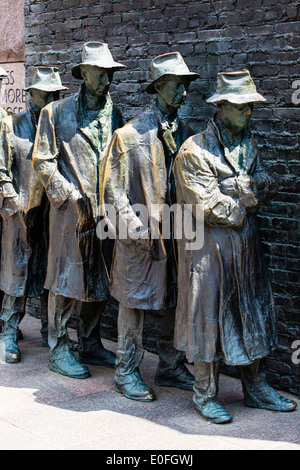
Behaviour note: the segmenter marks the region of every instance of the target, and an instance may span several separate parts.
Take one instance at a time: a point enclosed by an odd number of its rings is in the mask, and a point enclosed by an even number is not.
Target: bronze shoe
[[[5,363],[9,364],[18,363],[21,361],[21,355],[17,342],[16,335],[10,335],[1,333],[0,338],[0,348],[2,359]]]
[[[127,398],[138,401],[147,402],[155,401],[156,397],[152,389],[145,384],[144,383],[141,377],[136,370],[134,373],[126,377],[123,381],[123,383],[116,383],[115,387],[115,391],[121,394]]]
[[[196,412],[203,417],[208,421],[215,424],[223,424],[228,423],[232,421],[232,416],[222,407],[218,401],[214,398],[215,399],[210,399],[201,405],[195,405],[194,407]]]
[[[155,384],[159,386],[175,387],[184,390],[193,391],[194,381],[194,377],[185,366],[184,364],[179,366],[174,370],[168,370],[164,371],[157,369],[155,377]]]
[[[295,410],[297,406],[296,402],[293,401],[282,396],[278,393],[269,385],[265,382],[261,382],[251,387],[244,388],[244,392],[245,402],[246,406],[274,411],[283,412],[289,412]]]
[[[50,355],[49,367],[51,371],[72,378],[81,379],[85,379],[90,377],[90,373],[87,367],[84,366],[78,362],[73,353],[71,349],[68,352],[65,348],[62,354],[56,354],[52,356]]]

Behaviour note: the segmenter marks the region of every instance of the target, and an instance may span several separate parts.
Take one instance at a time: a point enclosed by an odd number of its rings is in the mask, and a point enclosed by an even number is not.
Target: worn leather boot
[[[50,370],[59,374],[73,378],[80,379],[85,379],[90,377],[90,373],[87,367],[84,366],[78,362],[74,354],[71,342],[61,344],[60,345],[58,341],[58,345],[52,350],[50,352],[49,366]]]
[[[1,360],[9,364],[18,363],[21,361],[21,353],[18,346],[18,330],[3,322],[2,327],[2,331],[0,335],[0,350]]]
[[[220,404],[217,399],[211,398],[206,401],[200,405],[195,403],[194,407],[195,411],[203,417],[208,421],[215,424],[223,424],[232,422],[232,417]]]
[[[297,406],[295,402],[282,396],[273,389],[266,381],[265,371],[263,362],[257,358],[251,365],[245,366],[239,366],[238,369],[241,379],[243,388],[245,402],[246,406],[280,412],[289,412],[295,410]]]
[[[164,312],[161,334],[158,343],[159,364],[158,365],[155,376],[155,385],[162,386],[174,387],[185,390],[193,391],[194,377],[187,368],[184,363],[185,359],[185,354],[181,351],[176,350],[173,345],[174,339],[175,315],[175,309],[166,309]]]
[[[81,363],[113,368],[115,366],[116,356],[114,353],[104,348],[101,340],[100,329],[100,324],[101,316],[105,308],[106,301],[92,303],[84,302],[81,303],[80,313],[78,317],[78,343],[79,359]]]
[[[123,376],[122,380],[118,381],[115,386],[115,390],[127,398],[138,401],[147,402],[155,401],[156,397],[152,389],[145,384],[142,379],[138,370],[137,370],[129,375]]]
[[[175,369],[171,369],[161,370],[159,366],[156,371],[155,380],[155,384],[159,386],[177,387],[177,388],[185,390],[193,391],[194,381],[194,377],[182,362]]]
[[[218,390],[219,370],[221,361],[211,362],[198,361],[194,363],[195,375],[195,379],[193,400],[195,411],[208,421],[215,424],[224,424],[232,421],[232,417],[220,404],[217,399]]]
[[[3,322],[2,331],[0,335],[0,351],[1,359],[8,364],[15,364],[21,361],[21,354],[20,350],[18,346],[18,331],[7,324]]]
[[[115,364],[116,359],[116,355],[112,352],[106,349],[102,345],[102,348],[99,344],[94,348],[89,348],[90,344],[85,344],[85,341],[79,342],[79,358],[81,363],[95,365],[106,367],[110,367],[113,368]]]

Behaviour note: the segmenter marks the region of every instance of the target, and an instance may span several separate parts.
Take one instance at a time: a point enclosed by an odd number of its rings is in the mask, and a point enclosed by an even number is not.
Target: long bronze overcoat
[[[108,280],[100,241],[96,233],[99,211],[99,174],[101,170],[102,155],[111,138],[113,131],[123,125],[120,109],[114,106],[108,93],[104,106],[96,119],[90,119],[85,110],[82,88],[78,94],[47,105],[41,112],[33,154],[33,165],[43,184],[50,202],[48,271],[45,286],[55,294],[86,301],[105,300],[108,294]],[[78,199],[72,197],[76,189],[81,193]]]
[[[174,170],[178,201],[183,204],[201,204],[204,211],[204,246],[198,250],[187,250],[184,238],[178,245],[178,300],[176,316],[175,347],[186,352],[189,361],[203,361],[210,362],[222,358],[227,364],[234,365],[248,364],[256,358],[263,357],[277,346],[274,304],[268,272],[258,234],[255,215],[246,214],[245,209],[239,198],[239,191],[232,188],[232,184],[242,173],[250,175],[256,182],[259,189],[258,199],[263,204],[274,181],[264,171],[259,162],[257,145],[248,133],[244,133],[243,144],[244,171],[242,171],[227,149],[223,144],[216,124],[212,121],[208,125],[206,131],[188,139],[181,148],[174,165]]]
[[[120,220],[126,221],[133,231],[138,230],[144,231],[145,227],[137,212],[132,206],[136,204],[144,205],[147,209],[147,214],[151,215],[151,205],[155,204],[160,205],[166,203],[168,196],[168,185],[171,176],[167,174],[165,150],[160,135],[161,121],[155,104],[140,115],[115,132],[107,152],[103,183],[104,201],[116,208],[117,214]],[[111,284],[110,289],[111,295],[124,305],[130,308],[147,309],[156,309],[173,308],[176,304],[176,267],[170,258],[174,254],[169,242],[163,240],[160,231],[158,239],[154,240],[150,239],[150,232],[147,238],[136,241],[131,238],[116,240],[111,273]],[[183,120],[179,120],[177,130],[173,136],[179,147],[194,132]]]
[[[30,108],[22,113],[8,116],[1,121],[0,140],[0,213],[3,218],[2,224],[1,253],[0,288],[9,295],[20,296],[39,296],[43,291],[43,285],[46,273],[47,257],[47,226],[48,204],[44,189],[32,167],[32,152],[36,131],[36,123],[34,114]],[[14,214],[10,216],[5,208],[5,198],[13,198],[17,201]]]

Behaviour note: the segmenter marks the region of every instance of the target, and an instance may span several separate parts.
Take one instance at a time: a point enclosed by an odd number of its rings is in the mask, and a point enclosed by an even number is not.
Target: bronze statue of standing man
[[[32,84],[26,89],[31,95],[29,107],[22,113],[8,116],[1,121],[0,132],[0,214],[2,219],[0,287],[4,294],[0,318],[3,326],[0,338],[4,360],[8,363],[15,363],[20,361],[21,355],[18,345],[18,327],[25,313],[26,301],[28,297],[41,297],[42,334],[47,321],[47,295],[43,286],[46,274],[48,241],[48,205],[44,188],[32,168],[32,153],[39,115],[43,107],[58,97],[60,90],[68,89],[62,86],[58,70],[52,67],[38,67],[32,70]]]
[[[109,88],[114,72],[125,67],[114,60],[106,43],[90,42],[83,45],[82,62],[72,68],[72,75],[83,82],[78,93],[46,107],[41,113],[33,155],[33,166],[46,190],[50,204],[48,268],[45,286],[49,291],[48,315],[49,321],[50,369],[55,372],[75,378],[84,379],[90,376],[88,368],[80,363],[74,355],[72,345],[67,333],[66,324],[80,303],[80,313],[78,334],[79,342],[79,358],[81,362],[114,367],[115,355],[103,347],[100,336],[100,319],[105,307],[108,294],[108,281],[102,246],[95,230],[99,219],[99,181],[103,153],[110,142],[114,130],[123,125],[121,112],[113,103],[109,93]]]
[[[163,311],[163,327],[158,346],[159,352],[159,363],[154,382],[158,385],[172,386],[192,390],[194,378],[184,364],[184,354],[173,349],[173,332],[177,291],[176,250],[171,223],[168,239],[163,237],[161,228],[157,239],[151,239],[151,228],[144,225],[141,215],[134,205],[138,204],[146,208],[148,223],[153,205],[170,205],[176,202],[175,186],[172,175],[172,164],[180,146],[194,131],[182,120],[178,118],[177,112],[185,101],[190,82],[198,78],[198,74],[190,72],[181,55],[177,51],[156,57],[151,64],[152,79],[146,89],[148,93],[156,95],[155,103],[136,118],[114,133],[111,144],[107,152],[103,186],[105,207],[108,212],[108,206],[115,208],[119,223],[125,225],[132,232],[122,239],[117,232],[111,276],[111,295],[119,301],[118,332],[118,348],[115,375],[116,390],[128,398],[140,401],[151,401],[155,399],[155,393],[143,381],[139,371],[144,352],[142,341],[144,316],[144,310]]]
[[[266,101],[258,92],[247,69],[237,72],[219,73],[216,93],[206,101],[216,103],[217,112],[205,131],[188,139],[181,148],[175,161],[174,168],[178,200],[182,204],[199,205],[204,213],[204,241],[201,249],[187,249],[185,239],[178,243],[179,249],[178,281],[179,291],[176,315],[175,346],[185,352],[190,362],[194,362],[195,380],[193,401],[196,411],[209,421],[219,424],[230,422],[232,417],[217,400],[219,371],[221,361],[238,368],[241,378],[246,406],[284,412],[295,409],[296,403],[281,396],[267,384],[262,359],[277,347],[277,340],[274,303],[268,272],[259,238],[256,216],[259,207],[272,198],[277,191],[278,185],[265,171],[261,162],[259,149],[248,129],[254,102]]]

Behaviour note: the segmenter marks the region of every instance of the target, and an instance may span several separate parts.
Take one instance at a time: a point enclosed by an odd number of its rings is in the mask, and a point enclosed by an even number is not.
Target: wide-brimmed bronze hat
[[[110,51],[107,43],[95,42],[89,42],[84,44],[82,54],[82,62],[78,64],[73,66],[71,70],[73,76],[77,79],[82,79],[82,77],[80,69],[81,65],[89,65],[96,66],[101,68],[108,69],[115,71],[120,69],[125,68],[125,65],[119,63],[114,60]]]
[[[62,85],[58,69],[55,67],[51,67],[41,66],[39,67],[34,67],[32,70],[32,76],[31,85],[24,90],[28,91],[31,89],[37,89],[42,91],[51,92],[59,91],[63,90],[67,90],[68,88]]]
[[[195,80],[201,76],[197,73],[191,72],[184,61],[184,60],[179,52],[173,52],[171,53],[166,53],[158,56],[153,59],[150,65],[151,75],[151,82],[147,86],[145,90],[146,92],[151,94],[156,93],[155,85],[162,76],[169,75],[174,75],[188,78],[191,81]]]
[[[4,68],[0,67],[0,79],[2,79],[8,76],[8,74]]]
[[[217,85],[215,94],[205,101],[209,103],[214,103],[222,101],[228,101],[235,104],[240,104],[261,101],[267,101],[261,94],[257,93],[256,87],[250,75],[250,72],[246,69],[243,70],[234,72],[224,72],[218,73],[217,80]]]

